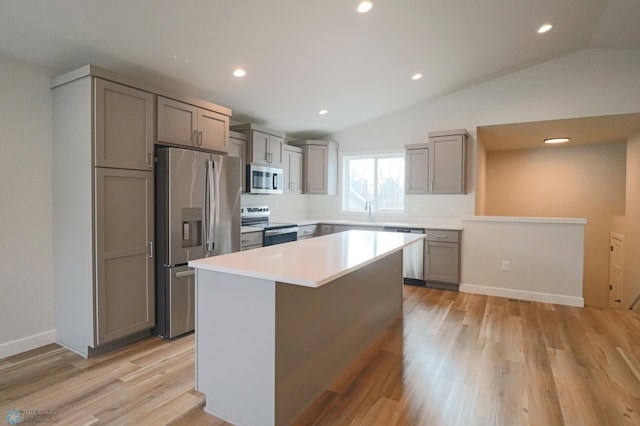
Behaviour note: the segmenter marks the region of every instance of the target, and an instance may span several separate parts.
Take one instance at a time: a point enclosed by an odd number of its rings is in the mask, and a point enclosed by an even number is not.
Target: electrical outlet
[[[503,260],[502,263],[502,270],[503,272],[507,272],[510,271],[510,262],[505,260]]]

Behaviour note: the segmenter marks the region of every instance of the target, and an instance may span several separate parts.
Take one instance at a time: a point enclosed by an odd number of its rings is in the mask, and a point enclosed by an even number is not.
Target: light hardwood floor
[[[593,308],[575,308],[539,303],[524,303],[505,299],[405,286],[404,316],[387,329],[365,353],[327,389],[296,423],[304,425],[640,425],[640,314],[631,311]],[[227,425],[202,411],[203,396],[194,390],[193,335],[172,341],[150,338],[111,353],[86,360],[56,345],[52,345],[0,360],[0,415],[10,409],[27,410],[57,410],[58,424]]]

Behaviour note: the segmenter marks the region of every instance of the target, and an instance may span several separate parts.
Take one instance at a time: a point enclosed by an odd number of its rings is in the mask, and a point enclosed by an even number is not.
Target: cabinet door
[[[192,146],[197,146],[198,140],[197,128],[198,108],[194,106],[159,96],[157,108],[157,141],[162,142],[179,145]]]
[[[284,193],[295,193],[299,194],[302,193],[301,183],[302,175],[302,153],[292,151],[285,149],[283,152],[284,157],[283,162],[283,171]]]
[[[459,284],[459,243],[453,243],[429,242],[425,242],[424,259],[424,276],[426,281],[434,281]]]
[[[245,171],[246,159],[246,143],[244,140],[232,138],[229,138],[229,146],[228,155],[230,156],[237,157],[241,159],[241,170],[242,192],[246,191],[246,175]]]
[[[457,194],[464,193],[464,167],[465,163],[464,136],[460,135],[438,137],[430,139],[431,151],[431,162],[430,175],[431,185],[430,192],[436,194]]]
[[[153,264],[153,173],[142,171],[96,168],[95,192],[96,218],[95,235],[96,257],[96,284],[95,301],[96,333],[95,340],[98,345],[153,327],[155,320],[155,290]]]
[[[406,151],[405,158],[406,163],[405,172],[406,188],[405,192],[408,194],[427,194],[429,189],[428,183],[429,179],[429,148],[421,148],[419,149],[410,149]]]
[[[153,166],[153,94],[111,82],[95,78],[94,90],[95,114],[95,165],[101,167],[111,167],[144,170],[151,170]]]
[[[312,194],[326,194],[328,190],[328,147],[321,145],[309,145],[305,147],[304,156],[304,192]]]
[[[302,194],[302,184],[301,186],[302,178],[302,153],[296,152],[290,152],[289,163],[289,182],[291,182],[290,193]]]
[[[268,164],[270,159],[269,152],[269,135],[265,133],[259,131],[253,130],[252,132],[251,139],[250,162],[265,164]]]
[[[284,138],[272,135],[269,135],[269,141],[268,148],[270,156],[270,160],[269,163],[273,166],[282,168],[283,164]]]
[[[203,109],[198,109],[197,129],[199,132],[199,147],[220,152],[227,152],[229,148],[229,117],[215,112]]]

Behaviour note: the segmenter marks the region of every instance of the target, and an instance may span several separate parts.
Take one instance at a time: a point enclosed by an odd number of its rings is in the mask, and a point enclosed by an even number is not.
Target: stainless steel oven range
[[[270,211],[268,206],[248,206],[241,208],[241,216],[242,226],[251,226],[263,228],[263,246],[267,246],[294,241],[298,240],[297,239],[298,228],[296,224],[269,222]]]

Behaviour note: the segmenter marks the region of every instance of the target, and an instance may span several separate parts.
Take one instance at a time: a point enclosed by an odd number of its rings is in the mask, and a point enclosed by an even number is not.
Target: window
[[[367,201],[372,201],[372,210],[381,213],[404,213],[404,153],[390,153],[388,154],[379,154],[343,156],[343,211],[363,212]]]

